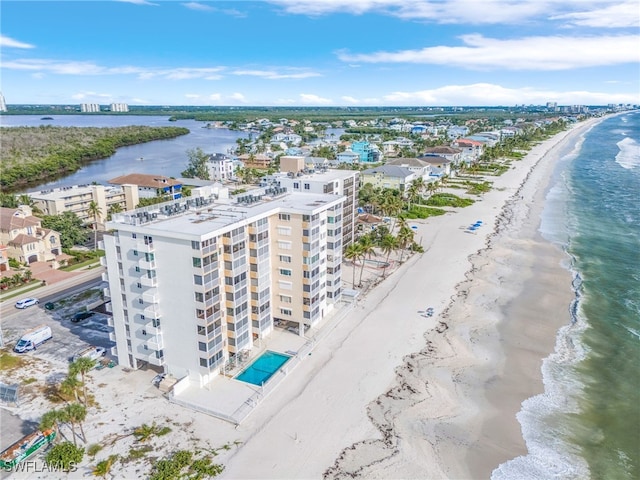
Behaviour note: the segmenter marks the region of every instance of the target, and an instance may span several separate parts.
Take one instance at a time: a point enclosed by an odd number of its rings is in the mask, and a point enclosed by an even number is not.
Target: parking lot
[[[43,303],[23,309],[17,309],[2,319],[2,328],[3,340],[6,348],[12,348],[22,335],[28,330],[43,324],[50,326],[52,330],[52,338],[32,351],[21,355],[33,356],[45,359],[55,363],[68,363],[71,357],[80,350],[89,345],[105,347],[108,353],[115,343],[109,339],[110,328],[107,323],[109,316],[103,311],[99,311],[90,317],[75,323],[71,321],[75,313],[86,310],[88,306],[94,306],[101,301],[99,288],[83,292],[55,301],[53,310],[46,310]]]

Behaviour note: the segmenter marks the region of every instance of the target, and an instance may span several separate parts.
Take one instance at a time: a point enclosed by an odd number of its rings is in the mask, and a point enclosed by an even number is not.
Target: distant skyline
[[[164,0],[58,1],[3,0],[0,42],[1,89],[7,104],[36,104],[125,103],[133,105],[252,106],[478,106],[558,103],[564,105],[640,104],[640,20],[638,0],[290,0],[185,2]]]

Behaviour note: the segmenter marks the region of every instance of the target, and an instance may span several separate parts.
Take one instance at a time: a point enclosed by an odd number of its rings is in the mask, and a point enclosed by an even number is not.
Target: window
[[[133,254],[134,256],[138,256],[138,252],[137,250],[133,250]]]
[[[277,229],[278,234],[287,236],[291,235],[291,229],[290,227],[286,227],[278,226]]]
[[[286,214],[280,213],[278,217],[280,219],[278,220],[286,221],[290,221],[290,214]]]
[[[280,275],[287,276],[291,276],[292,274],[292,270],[290,269],[284,269],[280,268],[279,271]]]
[[[294,182],[293,184],[293,188],[295,189],[299,189],[300,188],[299,186],[299,182]]]
[[[292,290],[292,282],[286,281],[280,281],[280,280],[278,281],[279,287],[280,289],[285,290]]]
[[[287,255],[281,255],[280,254],[279,259],[282,263],[291,263],[292,259],[292,257]]]
[[[281,302],[284,303],[292,303],[292,298],[291,296],[281,295],[279,297]]]
[[[132,233],[132,239],[136,239],[137,238],[137,234],[136,233]]]
[[[196,250],[200,250],[200,242],[198,241],[191,241],[191,243],[192,249]]]
[[[194,283],[197,285],[203,285],[203,277],[199,275],[194,275]]]
[[[282,309],[281,307],[280,312],[282,315],[291,316],[292,314],[292,310],[283,308]]]
[[[292,246],[292,243],[287,241],[278,241],[278,248],[284,250],[291,250]]]
[[[305,183],[304,185],[304,189],[306,190],[310,190],[310,185],[309,183]]]

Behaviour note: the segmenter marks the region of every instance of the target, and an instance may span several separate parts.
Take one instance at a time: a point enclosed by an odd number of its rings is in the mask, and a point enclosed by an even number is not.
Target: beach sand
[[[527,452],[515,416],[523,400],[542,391],[540,362],[553,348],[557,327],[567,322],[571,290],[569,273],[560,267],[563,252],[538,236],[537,230],[546,187],[562,147],[576,142],[581,132],[598,120],[589,120],[534,147],[526,156],[500,177],[491,178],[494,188],[473,205],[439,217],[409,222],[416,227],[416,240],[424,246],[425,254],[414,255],[374,288],[369,289],[345,315],[338,314],[314,349],[239,426],[169,403],[151,383],[152,372],[127,372],[118,367],[90,374],[90,388],[100,408],[91,408],[85,426],[88,442],[106,445],[94,460],[86,460],[76,477],[113,453],[125,458],[136,445],[130,431],[145,422],[171,426],[171,433],[152,442],[156,459],[179,448],[192,449],[232,447],[218,451],[215,461],[226,466],[221,479],[304,479],[361,477],[366,478],[487,478],[501,462]],[[113,478],[140,478],[149,467],[140,460],[117,465]],[[50,406],[35,400],[8,410],[35,422]],[[477,220],[485,222],[474,235],[463,230]],[[343,280],[350,287],[351,267],[344,265]],[[380,271],[364,270],[370,281],[375,280]],[[435,315],[429,318],[422,315],[427,307],[434,307]],[[50,366],[64,374],[65,365]],[[47,478],[36,474],[24,478]]]

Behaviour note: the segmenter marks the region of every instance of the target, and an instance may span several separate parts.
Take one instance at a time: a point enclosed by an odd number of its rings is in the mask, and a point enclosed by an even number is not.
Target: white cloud
[[[147,0],[115,0],[124,3],[129,3],[139,5],[156,6],[160,5],[158,3],[154,3],[150,2]]]
[[[509,88],[494,84],[481,83],[466,85],[450,85],[433,89],[409,92],[396,91],[384,96],[383,101],[385,105],[423,105],[446,106],[460,105],[475,106],[490,106],[524,104],[540,105],[550,101],[556,101],[562,105],[573,104],[600,105],[611,103],[638,103],[640,99],[638,94],[620,93],[613,94],[597,92],[581,91],[566,91],[542,90],[529,87],[517,88]]]
[[[302,104],[319,105],[324,105],[331,104],[334,102],[330,99],[321,97],[317,95],[313,94],[306,94],[302,93],[300,96],[301,102]]]
[[[187,3],[182,3],[183,6],[189,9],[199,11],[215,11],[216,9],[208,5],[196,2],[189,2]]]
[[[551,20],[567,20],[571,24],[579,26],[606,28],[637,27],[640,26],[640,6],[636,0],[621,3],[617,3],[588,11],[582,11],[552,16]]]
[[[478,34],[460,36],[465,46],[442,46],[428,47],[418,50],[408,50],[393,52],[382,51],[369,54],[351,54],[339,51],[338,57],[345,62],[382,63],[410,63],[443,65],[471,69],[546,70],[564,70],[578,68],[639,62],[638,49],[640,36],[636,35],[577,37],[562,36],[532,37],[517,39],[491,39]]]
[[[241,76],[253,76],[260,77],[268,79],[301,79],[322,76],[318,73],[305,71],[304,72],[280,73],[273,70],[237,70],[230,73]]]
[[[110,99],[114,96],[111,94],[101,93],[90,91],[86,91],[84,92],[80,92],[71,95],[72,98],[78,100],[85,100],[89,99],[100,100]]]
[[[194,68],[184,67],[169,69],[148,69],[130,66],[114,67],[106,67],[90,62],[68,61],[59,61],[39,59],[21,59],[3,62],[3,68],[13,70],[33,71],[39,74],[47,73],[63,75],[93,76],[102,75],[135,75],[144,80],[158,78],[173,80],[196,79],[217,80],[223,77],[219,74],[225,67]]]
[[[270,0],[270,2],[284,8],[287,13],[314,16],[318,16],[338,12],[344,12],[355,15],[359,15],[369,12],[380,13],[408,20],[429,21],[437,23],[460,24],[487,24],[524,22],[535,18],[545,19],[552,15],[560,15],[594,5],[610,4],[613,0],[530,0],[337,0]]]
[[[0,47],[5,48],[13,48],[28,49],[35,48],[35,46],[27,43],[21,42],[17,40],[11,38],[4,35],[0,35]]]
[[[246,103],[247,100],[246,100],[245,96],[241,93],[233,93],[229,98],[238,102],[242,103]]]
[[[359,103],[359,100],[351,96],[342,96],[341,99],[342,100],[347,103],[355,104]]]

